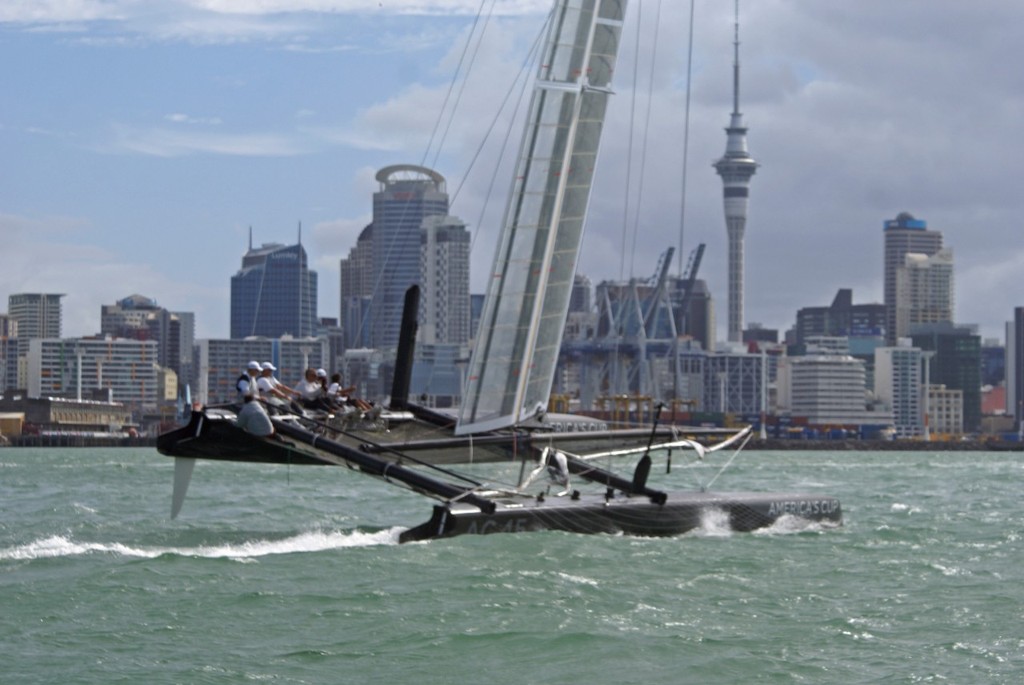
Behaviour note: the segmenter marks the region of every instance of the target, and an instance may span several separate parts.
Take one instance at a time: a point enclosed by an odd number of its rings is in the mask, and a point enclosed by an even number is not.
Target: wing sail
[[[464,434],[512,426],[547,406],[579,253],[599,145],[625,10],[625,0],[557,0],[533,95],[514,180],[484,304],[481,327],[473,352],[456,434]]]

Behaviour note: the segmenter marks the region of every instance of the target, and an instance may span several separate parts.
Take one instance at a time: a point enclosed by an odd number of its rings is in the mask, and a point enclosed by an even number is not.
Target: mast
[[[510,197],[486,295],[480,333],[474,347],[456,435],[510,426],[547,408],[581,242],[598,149],[625,10],[626,0],[556,0],[547,40],[534,89]]]
[[[728,242],[728,341],[741,343],[744,314],[744,237],[747,214],[750,182],[759,165],[750,155],[747,149],[746,133],[739,107],[739,0],[735,1],[733,85],[733,108],[730,119],[730,125],[725,129],[727,134],[727,146],[724,156],[713,165],[723,182],[723,196]]]

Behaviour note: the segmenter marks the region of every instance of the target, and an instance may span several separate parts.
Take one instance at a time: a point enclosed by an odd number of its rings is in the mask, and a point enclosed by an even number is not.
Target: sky
[[[376,170],[395,163],[425,164],[445,175],[453,210],[473,231],[472,291],[482,293],[513,172],[509,164],[523,128],[512,107],[533,71],[525,66],[550,9],[549,0],[3,0],[0,4],[0,291],[0,305],[16,292],[65,293],[63,334],[74,337],[98,333],[100,307],[137,292],[173,311],[195,311],[198,337],[228,337],[230,280],[249,244],[303,242],[319,277],[319,315],[338,317],[339,263],[370,219]],[[977,325],[983,337],[1001,339],[1014,307],[1024,305],[1021,168],[1024,151],[1024,4],[1016,0],[858,0],[744,0],[740,6],[741,105],[751,154],[761,165],[753,179],[745,244],[746,322],[786,331],[801,307],[829,305],[839,288],[853,288],[854,303],[882,302],[883,222],[906,210],[940,232],[955,255],[956,323]],[[660,253],[682,243],[682,266],[699,242],[707,246],[700,272],[714,295],[720,340],[726,323],[726,238],[720,182],[711,164],[723,154],[732,101],[733,1],[695,0],[692,44],[687,0],[630,1],[579,267],[593,281],[653,275]]]

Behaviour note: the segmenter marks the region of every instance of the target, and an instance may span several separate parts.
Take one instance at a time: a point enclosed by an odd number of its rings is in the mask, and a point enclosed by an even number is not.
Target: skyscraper
[[[17,323],[18,339],[51,338],[60,338],[62,318],[61,313],[61,299],[64,294],[17,293],[9,296],[8,309],[8,315]]]
[[[415,165],[394,165],[380,170],[375,177],[381,187],[373,196],[373,263],[374,285],[371,310],[371,347],[386,349],[395,348],[397,344],[405,292],[410,285],[421,283],[421,228],[426,217],[448,215],[449,202],[444,177],[435,171]]]
[[[423,285],[422,258],[424,220],[430,217],[447,217],[449,205],[444,176],[435,171],[418,165],[401,164],[383,168],[375,175],[380,187],[373,197],[373,222],[364,229],[348,258],[341,261],[341,316],[348,345],[384,349],[396,348],[405,292],[411,284]]]
[[[728,341],[741,343],[744,315],[744,248],[743,244],[748,205],[750,181],[759,165],[750,155],[747,148],[746,131],[739,108],[739,25],[737,0],[735,28],[733,80],[733,108],[729,127],[725,128],[727,135],[726,154],[713,165],[722,179],[725,216],[728,236]]]
[[[888,345],[895,345],[897,337],[897,273],[900,268],[905,266],[907,253],[914,253],[932,256],[942,249],[942,236],[941,232],[927,230],[927,221],[915,219],[909,212],[900,212],[896,218],[884,221],[884,293],[883,297],[886,310],[886,339]]]
[[[255,249],[251,247],[243,257],[241,270],[231,278],[231,315],[230,336],[234,339],[256,336],[276,338],[285,335],[303,337],[316,335],[317,326],[317,273],[309,269],[306,252],[300,243],[292,246],[270,243]]]

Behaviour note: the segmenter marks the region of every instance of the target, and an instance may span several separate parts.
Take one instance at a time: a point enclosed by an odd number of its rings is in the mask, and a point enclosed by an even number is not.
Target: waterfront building
[[[869,410],[865,366],[864,362],[847,354],[813,354],[802,356],[781,358],[778,362],[777,391],[778,411],[808,420],[808,424],[818,426],[844,427],[869,425],[886,428],[893,423],[892,412]]]
[[[904,346],[896,347],[880,347],[875,350],[874,384],[876,397],[887,405],[892,412],[895,431],[898,438],[911,438],[923,435],[924,421],[922,403],[922,378],[923,356],[919,348]]]
[[[727,129],[727,146],[724,156],[713,165],[723,182],[723,196],[728,242],[728,342],[741,342],[744,316],[744,236],[747,217],[750,182],[759,165],[748,152],[746,134],[748,129],[744,126],[739,107],[739,24],[737,3],[735,26],[733,78],[733,109]]]
[[[910,253],[922,254],[928,256],[936,254],[943,246],[942,232],[927,230],[927,221],[916,219],[908,212],[900,212],[896,218],[884,221],[884,279],[883,286],[886,315],[886,340],[888,345],[895,345],[897,340],[897,271],[906,264],[906,255]]]
[[[308,268],[307,254],[300,243],[292,246],[270,243],[257,248],[250,247],[243,257],[241,269],[231,279],[231,312],[230,335],[234,340],[256,335],[275,338],[287,335],[302,337],[314,335],[317,324],[317,273]]]
[[[132,425],[132,414],[129,408],[119,402],[83,398],[79,399],[66,397],[29,397],[10,395],[0,396],[0,413],[17,412],[23,414],[25,424],[42,433],[53,431],[65,433],[70,432],[107,433],[116,434],[121,433],[123,429]]]
[[[65,294],[18,293],[9,295],[7,315],[17,323],[17,336],[22,339],[45,338],[59,338],[61,334],[62,316],[61,299]]]
[[[973,326],[959,326],[946,322],[945,323],[923,324],[912,327],[910,337],[914,346],[926,352],[934,352],[934,357],[930,359],[928,384],[943,384],[951,389],[963,391],[963,427],[966,432],[975,432],[981,428],[981,339]]]
[[[136,409],[156,407],[159,399],[157,349],[157,343],[152,340],[134,340],[105,337],[57,339],[53,338],[39,338],[30,340],[26,357],[27,390],[29,397],[62,396],[80,396],[83,391],[91,389],[107,390],[110,401],[122,403]]]

